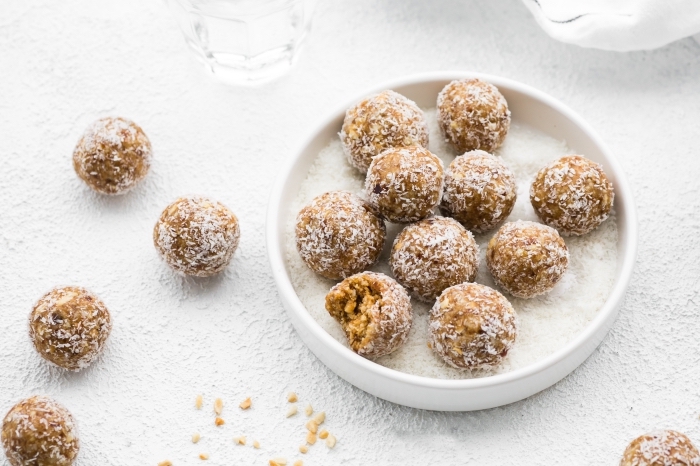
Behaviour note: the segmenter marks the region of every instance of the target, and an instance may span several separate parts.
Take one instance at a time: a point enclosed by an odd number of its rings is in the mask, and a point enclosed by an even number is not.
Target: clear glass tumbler
[[[166,0],[176,16],[187,43],[212,74],[225,82],[236,84],[253,84],[268,81],[286,73],[295,61],[302,43],[310,28],[313,11],[317,0]]]

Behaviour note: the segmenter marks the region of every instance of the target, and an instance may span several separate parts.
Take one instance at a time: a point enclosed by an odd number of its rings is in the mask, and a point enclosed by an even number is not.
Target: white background
[[[286,420],[285,392],[296,389],[301,399],[327,412],[327,426],[340,439],[334,451],[318,443],[304,459],[306,465],[427,464],[614,465],[631,438],[657,428],[678,428],[700,444],[698,280],[700,276],[698,228],[700,153],[700,45],[689,38],[656,51],[621,54],[582,49],[552,41],[539,28],[519,0],[482,1],[434,0],[327,0],[320,2],[314,27],[298,65],[288,77],[260,89],[228,87],[211,80],[191,57],[167,8],[157,0],[3,0],[0,10],[0,348],[0,411],[5,412],[19,399],[39,392],[53,396],[73,411],[83,440],[78,465],[153,465],[166,458],[178,465],[266,464],[271,456],[300,457],[296,450],[304,437],[303,415]],[[451,69],[479,71],[517,79],[548,92],[581,113],[609,144],[627,172],[635,194],[641,223],[639,258],[623,311],[607,339],[585,364],[551,389],[513,405],[481,412],[441,413],[413,410],[378,400],[350,386],[321,365],[299,340],[282,309],[267,263],[264,240],[265,209],[276,171],[315,122],[349,98],[385,80],[418,72]],[[231,267],[222,276],[207,280],[184,279],[173,274],[156,256],[150,232],[162,208],[181,194],[204,193],[225,203],[241,218],[242,242]],[[98,294],[113,312],[114,329],[103,357],[78,375],[51,368],[33,351],[26,332],[27,313],[43,293],[57,284],[83,285]],[[73,174],[70,153],[86,125],[104,114],[131,117],[145,129],[153,144],[156,160],[146,181],[125,197],[108,198],[94,194]],[[226,426],[215,428],[210,406],[215,396],[224,397]],[[263,448],[233,447],[232,437],[243,434],[260,440]],[[197,392],[205,395],[205,410],[196,413],[192,403]],[[252,395],[254,408],[243,413],[234,405]],[[204,436],[197,446],[188,439],[197,430]],[[212,454],[207,464],[196,458],[201,451]]]

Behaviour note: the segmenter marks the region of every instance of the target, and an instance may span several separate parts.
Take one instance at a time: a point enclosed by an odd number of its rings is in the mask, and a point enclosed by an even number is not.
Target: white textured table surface
[[[304,459],[306,465],[361,464],[431,464],[614,465],[630,438],[655,428],[676,428],[700,444],[700,353],[698,343],[700,297],[699,184],[700,45],[689,38],[657,51],[621,54],[582,49],[553,42],[540,31],[520,1],[322,0],[302,59],[288,77],[260,89],[230,88],[210,80],[192,59],[172,18],[159,0],[96,1],[4,0],[0,6],[0,199],[0,284],[0,410],[4,413],[16,400],[37,393],[49,394],[67,406],[78,420],[83,445],[77,465],[153,465],[167,457],[176,465],[199,464],[198,453],[209,452],[211,465],[264,464],[274,455],[295,459],[304,435],[303,415],[285,420],[287,390],[327,412],[327,426],[340,440],[333,451],[318,443]],[[616,152],[634,187],[641,225],[639,258],[626,303],[612,332],[592,357],[564,381],[529,399],[502,408],[472,413],[436,413],[405,408],[378,400],[350,386],[321,365],[300,341],[282,310],[267,263],[264,241],[264,213],[276,170],[314,122],[351,96],[382,81],[414,72],[465,69],[501,75],[531,84],[559,98],[584,116]],[[176,277],[156,256],[150,231],[162,208],[180,194],[205,193],[229,205],[241,219],[242,241],[232,265],[224,275],[208,281]],[[91,368],[75,375],[50,368],[33,351],[26,332],[26,318],[32,304],[56,284],[77,284],[95,291],[112,310],[115,326],[105,353]],[[146,181],[129,195],[113,199],[95,195],[75,177],[69,157],[81,132],[96,117],[115,114],[130,117],[143,126],[154,146],[156,160]],[[214,428],[210,405],[216,395],[224,398],[226,426]],[[243,434],[260,440],[263,448],[233,447],[232,437]],[[254,408],[243,413],[234,405],[252,395]],[[195,394],[205,394],[205,410],[193,410]],[[204,436],[197,446],[189,441],[195,430]]]

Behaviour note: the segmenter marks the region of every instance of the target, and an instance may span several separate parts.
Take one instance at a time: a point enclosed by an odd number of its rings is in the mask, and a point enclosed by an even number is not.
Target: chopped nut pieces
[[[325,420],[325,412],[319,412],[311,419],[318,425],[322,424]]]
[[[202,460],[207,460],[209,459],[209,455],[205,453],[201,453],[200,455],[199,453],[199,458]]]
[[[307,445],[302,445],[299,447],[299,451],[303,454],[305,454],[307,453],[309,449]]]
[[[215,425],[218,426],[224,425],[225,423],[225,422],[222,418],[218,417],[216,417],[215,421]]]
[[[315,444],[317,439],[316,434],[312,432],[308,432],[306,438],[306,442],[311,445]]]
[[[313,413],[313,409],[311,405],[309,403],[305,409],[305,413],[307,416],[311,416]]]
[[[240,436],[238,437],[234,437],[234,442],[239,445],[245,445],[246,443],[246,437],[244,436]],[[258,441],[254,442],[254,447],[257,442]],[[259,445],[254,448],[259,448]]]
[[[239,407],[244,410],[246,410],[251,407],[252,403],[251,398],[249,397],[239,404]]]
[[[303,462],[302,460],[298,460],[293,463],[293,466],[303,466]]]
[[[328,431],[324,429],[325,430],[321,430],[318,435],[320,439],[325,439],[329,436],[329,432]]]
[[[337,439],[331,434],[329,434],[325,441],[327,447],[330,449],[334,448],[336,444]]]
[[[308,421],[306,425],[307,430],[315,434],[317,432],[318,428],[318,423],[312,419],[313,420]]]
[[[269,461],[269,466],[286,466],[287,464],[287,460],[284,458],[275,458],[270,460]]]
[[[291,403],[294,403],[298,401],[298,399],[296,393],[292,392],[290,392],[287,397],[287,401]]]
[[[201,394],[200,394],[196,396],[195,403],[195,408],[197,409],[201,409],[203,404],[203,398]]]
[[[297,414],[298,411],[296,405],[292,405],[289,409],[286,415],[287,419],[288,418]]]
[[[196,443],[195,444],[201,439],[201,437],[199,433],[194,433],[192,436],[192,443]]]
[[[253,447],[256,449],[259,449],[260,448],[260,444],[259,441],[255,440],[253,443]]]
[[[217,398],[214,403],[214,412],[218,415],[220,415],[222,413],[223,407],[223,400],[222,402],[221,398]]]
[[[158,463],[158,466],[172,466],[173,463],[171,461],[168,460]]]

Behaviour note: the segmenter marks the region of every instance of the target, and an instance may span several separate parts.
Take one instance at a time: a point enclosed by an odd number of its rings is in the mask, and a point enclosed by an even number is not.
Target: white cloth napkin
[[[545,32],[555,39],[585,47],[619,51],[643,50],[657,48],[679,39],[700,33],[700,0],[523,0]],[[696,38],[700,43],[700,34]]]

